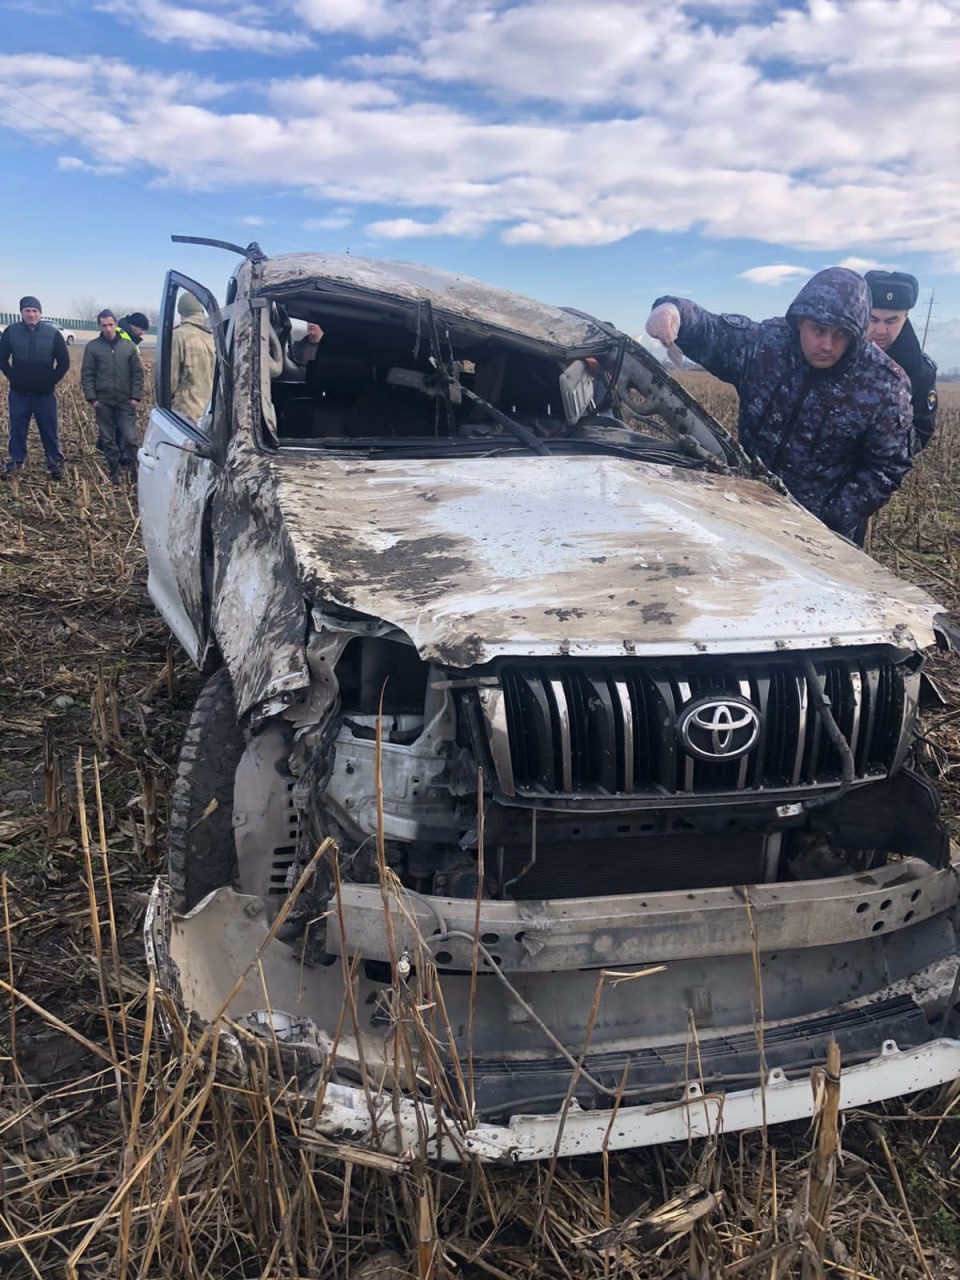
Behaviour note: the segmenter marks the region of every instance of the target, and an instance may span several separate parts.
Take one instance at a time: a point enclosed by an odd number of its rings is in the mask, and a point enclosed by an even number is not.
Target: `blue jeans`
[[[18,392],[11,388],[9,392],[9,415],[10,421],[9,444],[9,458],[15,465],[22,466],[26,460],[28,431],[31,417],[35,418],[46,458],[47,466],[51,471],[59,471],[64,461],[59,442],[56,398],[54,393],[40,394]]]

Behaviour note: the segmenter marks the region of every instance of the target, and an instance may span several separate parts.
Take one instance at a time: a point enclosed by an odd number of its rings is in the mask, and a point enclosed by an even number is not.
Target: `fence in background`
[[[97,329],[97,323],[95,319],[88,320],[65,318],[43,314],[42,319],[62,328],[73,330],[88,330],[95,333]],[[13,323],[21,319],[19,311],[0,311],[0,327]],[[151,326],[148,333],[156,333],[155,327]]]

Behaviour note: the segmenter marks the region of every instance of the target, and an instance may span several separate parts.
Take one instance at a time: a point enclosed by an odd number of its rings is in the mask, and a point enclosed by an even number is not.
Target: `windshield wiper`
[[[484,409],[494,422],[507,431],[537,454],[542,455],[550,455],[551,451],[541,439],[532,431],[499,410],[467,387],[460,388],[464,396]]]

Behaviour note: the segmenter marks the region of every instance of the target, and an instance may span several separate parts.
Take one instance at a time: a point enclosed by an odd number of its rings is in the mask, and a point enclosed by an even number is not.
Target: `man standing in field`
[[[906,373],[911,385],[914,435],[914,452],[918,452],[928,444],[935,431],[938,402],[936,387],[937,366],[923,351],[907,313],[916,304],[920,285],[915,277],[906,273],[871,270],[864,275],[871,293],[871,305],[867,337]]]
[[[211,395],[215,368],[215,343],[200,302],[190,293],[182,292],[178,298],[177,309],[181,318],[172,335],[170,370],[171,408],[196,424],[206,410]]]
[[[135,479],[137,446],[136,409],[143,395],[143,371],[136,345],[118,334],[116,317],[108,308],[98,314],[99,336],[86,346],[82,362],[81,379],[83,394],[94,410],[98,434],[97,447],[102,453],[107,464],[111,481],[115,484],[119,482],[122,468],[127,466]]]
[[[801,290],[783,317],[756,323],[741,315],[716,315],[685,298],[657,298],[647,324],[647,332],[666,345],[673,344],[716,376],[735,385],[740,395],[739,438],[743,447],[781,478],[795,498],[829,527],[862,545],[868,517],[888,500],[910,468],[911,415],[908,378],[866,336],[871,294],[862,276],[843,268],[830,268],[816,274]]]
[[[42,321],[42,306],[36,296],[28,295],[20,298],[21,321],[9,325],[0,338],[0,371],[9,381],[9,431],[8,460],[3,470],[4,477],[14,478],[22,468],[26,459],[28,430],[31,417],[35,418],[43,447],[50,478],[57,480],[62,478],[64,461],[59,442],[57,408],[54,388],[69,370],[69,353],[63,336],[55,326]]]

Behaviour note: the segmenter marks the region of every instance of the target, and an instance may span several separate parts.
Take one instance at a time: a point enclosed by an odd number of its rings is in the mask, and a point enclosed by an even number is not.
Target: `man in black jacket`
[[[913,452],[917,453],[928,444],[935,430],[938,401],[936,386],[937,366],[923,351],[907,314],[916,303],[919,291],[918,279],[906,273],[875,270],[869,270],[864,277],[872,294],[867,337],[883,350],[910,378],[914,436]]]
[[[58,328],[42,320],[42,306],[35,296],[27,295],[20,299],[19,307],[22,319],[8,326],[0,338],[0,371],[9,381],[9,430],[8,459],[2,474],[8,478],[16,476],[26,460],[28,431],[31,417],[36,419],[51,479],[61,479],[64,461],[59,442],[57,409],[54,387],[68,372],[70,361],[66,343]]]

